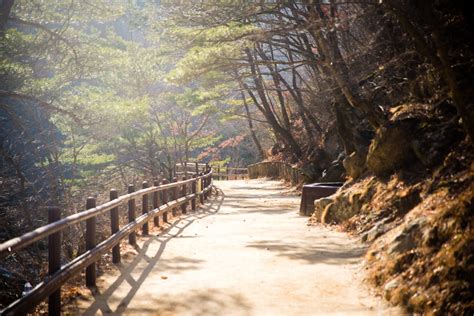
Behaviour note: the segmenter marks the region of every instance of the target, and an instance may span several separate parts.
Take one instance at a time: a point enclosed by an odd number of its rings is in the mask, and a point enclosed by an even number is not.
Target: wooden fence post
[[[203,186],[203,192],[205,188],[206,190],[208,179],[208,177],[204,177],[206,178],[203,178],[203,183],[202,188]],[[207,192],[205,193],[203,193],[204,199],[205,200],[207,200]],[[206,168],[206,172],[207,174],[207,170]]]
[[[180,197],[185,197],[187,194],[187,184],[183,184],[181,188],[181,192]],[[181,206],[181,210],[182,214],[186,214],[187,210],[187,203],[183,203]],[[182,179],[184,181],[188,178],[185,176],[183,176]]]
[[[129,223],[134,221],[136,217],[136,208],[135,199],[132,199],[128,201],[128,219]],[[134,245],[136,245],[136,234],[134,230],[129,236],[129,244]],[[128,193],[132,193],[136,190],[133,184],[129,184],[131,185],[128,185]]]
[[[192,183],[191,189],[191,193],[194,194],[194,198],[191,201],[191,209],[192,211],[196,211],[196,201],[197,183],[197,179],[198,174],[197,173],[193,176],[194,180]]]
[[[111,220],[111,233],[112,235],[119,231],[119,210],[118,206],[113,208],[112,208],[110,212]],[[116,263],[120,263],[121,259],[120,250],[120,244],[116,244],[112,249],[112,262],[116,264]],[[110,192],[110,199],[111,201],[118,198],[118,193],[116,189],[111,189]]]
[[[229,177],[229,166],[227,163],[226,168],[226,180],[230,180]]]
[[[175,201],[178,199],[179,189],[178,187],[175,187],[171,189],[171,198]],[[177,216],[178,212],[178,208],[177,207],[173,207],[172,212],[173,216]],[[175,176],[171,182],[175,183],[178,182],[178,178],[176,177]]]
[[[168,203],[169,199],[169,189],[166,189],[161,192],[161,200],[163,205]],[[163,220],[166,224],[168,221],[168,211],[165,211],[163,214]],[[170,182],[166,179],[163,179],[161,183],[163,185],[165,185],[169,183]]]
[[[195,174],[198,174],[199,172],[199,166],[198,162],[195,162]]]
[[[170,189],[170,193],[172,193],[167,197],[171,196],[170,199],[170,201],[175,201],[178,197],[178,188],[176,187],[174,187]],[[176,207],[173,207],[171,210],[171,214],[174,216],[176,216]],[[171,179],[171,183],[173,183],[178,182],[178,178],[174,177],[175,178]]]
[[[153,206],[152,206],[154,210],[158,209],[159,207],[159,193],[160,192],[156,191],[154,193],[153,191],[153,196],[152,200]],[[154,221],[154,225],[155,227],[159,227],[159,216],[154,216],[153,221]],[[159,187],[160,183],[160,181],[155,179],[153,184],[155,187]]]
[[[200,183],[200,203],[201,205],[204,204],[204,195],[202,191],[203,191],[204,187],[204,179],[202,178],[199,179]],[[200,173],[199,176],[203,176],[203,173]]]
[[[96,216],[86,220],[86,249],[89,250],[93,249],[96,245]],[[86,267],[86,286],[91,287],[96,287],[96,263],[94,262]],[[96,199],[92,197],[88,197],[86,204],[86,209],[96,208]]]
[[[217,169],[217,180],[221,181],[219,180],[221,180],[220,171],[220,166],[218,166]]]
[[[142,197],[142,214],[147,214],[149,210],[149,199],[148,194],[144,194]],[[149,235],[149,225],[148,220],[143,224],[142,229],[142,235]],[[149,187],[148,183],[147,181],[143,181],[142,186],[143,189],[145,189]]]
[[[212,182],[212,176],[208,176],[207,178],[206,187],[210,186],[210,185]],[[207,164],[207,168],[206,168],[208,173],[213,169]],[[206,200],[208,199],[211,193],[210,191],[207,191],[206,196]]]
[[[61,264],[60,260],[61,256],[61,232],[57,232],[48,236],[48,263],[49,269],[48,274],[52,275],[61,268]],[[60,297],[61,289],[59,288],[49,296],[48,301],[48,309],[49,315],[60,315],[61,311],[61,301]],[[48,223],[52,223],[60,220],[60,209],[57,207],[48,207]]]

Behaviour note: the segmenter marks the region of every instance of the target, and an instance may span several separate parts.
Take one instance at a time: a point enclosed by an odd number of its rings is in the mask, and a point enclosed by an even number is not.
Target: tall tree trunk
[[[275,63],[275,67],[274,71],[272,66],[271,68],[271,64],[268,64],[271,75],[275,86],[278,98],[280,105],[280,109],[283,120],[284,126],[285,128],[290,129],[290,122],[286,107],[285,100],[285,99],[282,92],[280,88],[280,82],[275,74],[278,73],[278,67]],[[273,49],[271,45],[269,46],[272,56],[272,60],[274,60],[273,55]],[[260,50],[260,47],[256,48]]]
[[[270,125],[271,125],[273,129],[285,142],[289,146],[292,153],[298,158],[302,158],[302,151],[300,147],[294,138],[291,134],[290,131],[282,127],[278,122],[274,115],[268,102],[264,87],[262,83],[262,79],[259,75],[257,71],[256,66],[254,62],[253,57],[249,49],[247,47],[246,52],[247,56],[252,75],[256,90],[259,96],[262,106],[258,107],[262,112]],[[258,101],[252,91],[247,87],[247,90],[256,105],[259,105]]]
[[[336,102],[334,107],[336,118],[336,124],[339,136],[344,146],[345,152],[349,155],[354,152],[365,154],[372,138],[367,135],[368,131],[363,131],[363,125],[361,125],[355,108],[350,107],[347,103],[347,101],[340,91],[335,92],[335,100]]]
[[[300,158],[302,157],[302,152],[299,146],[294,139],[290,132],[279,125],[273,114],[264,109],[264,107],[260,105],[256,96],[248,86],[245,86],[247,92],[252,99],[254,103],[257,107],[262,113],[272,128],[277,138],[280,139],[288,146],[295,157]]]
[[[14,3],[14,0],[1,0],[0,7],[0,36],[3,36],[5,28],[7,22],[12,8]]]
[[[371,125],[375,128],[383,126],[387,124],[387,120],[380,108],[371,105],[361,98],[357,92],[353,90],[354,84],[349,76],[349,71],[340,51],[337,44],[337,36],[328,24],[327,19],[320,6],[319,1],[309,0],[305,0],[309,13],[309,25],[308,30],[314,39],[320,51],[327,69],[340,89],[350,105],[361,110]],[[327,37],[324,33],[321,24],[328,30]]]
[[[259,154],[259,158],[260,160],[264,160],[266,156],[261,144],[256,135],[252,120],[251,115],[244,91],[242,91],[241,94],[246,114],[250,132],[251,136],[252,139],[256,147]]]
[[[296,70],[292,66],[292,81],[293,87],[289,84],[279,72],[271,65],[271,61],[265,53],[261,48],[257,48],[257,52],[262,59],[268,63],[265,64],[269,71],[270,71],[271,75],[275,82],[278,82],[278,91],[282,94],[279,88],[281,82],[288,91],[294,100],[297,106],[297,111],[302,120],[307,136],[310,141],[314,139],[314,135],[310,123],[311,122],[317,131],[321,132],[322,130],[312,114],[310,112],[304,105],[303,98],[296,81]],[[289,53],[291,57],[290,62],[294,63],[291,53]]]
[[[440,23],[435,16],[432,7],[433,5],[431,1],[424,3],[422,14],[424,18],[433,29],[431,36],[435,45],[435,49],[432,49],[425,39],[424,35],[420,33],[407,16],[401,9],[396,1],[389,0],[385,2],[385,6],[397,19],[402,27],[412,38],[415,48],[420,55],[425,56],[436,69],[447,85],[449,90],[449,95],[452,99],[462,120],[463,126],[471,141],[474,141],[474,112],[468,105],[464,94],[459,86],[456,74],[452,67],[439,29]]]

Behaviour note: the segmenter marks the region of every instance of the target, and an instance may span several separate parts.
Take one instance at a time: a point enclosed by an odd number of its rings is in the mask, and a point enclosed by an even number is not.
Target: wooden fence
[[[49,315],[60,315],[61,306],[60,301],[60,286],[86,268],[86,286],[96,286],[96,269],[95,262],[106,252],[112,249],[112,263],[120,263],[120,241],[127,237],[130,244],[136,244],[135,232],[140,226],[144,235],[148,234],[149,222],[153,219],[154,225],[159,226],[159,215],[165,223],[170,210],[174,216],[179,208],[184,214],[188,204],[194,212],[198,201],[202,204],[209,197],[212,184],[212,170],[208,169],[205,174],[201,174],[190,179],[177,182],[175,177],[170,184],[166,179],[161,182],[155,181],[151,187],[147,182],[143,182],[141,190],[136,191],[133,185],[128,186],[128,194],[118,196],[118,192],[114,189],[110,191],[110,201],[96,207],[96,198],[88,198],[85,211],[60,219],[60,209],[56,207],[49,207],[48,212],[48,224],[15,238],[11,239],[0,244],[0,258],[4,257],[25,248],[29,245],[42,239],[48,238],[48,261],[49,269],[47,278],[37,285],[28,293],[8,306],[0,312],[1,315],[22,315],[30,311],[43,300],[49,297],[48,302]],[[86,251],[82,254],[61,267],[61,233],[66,227],[86,221]],[[111,227],[111,236],[97,244],[96,237],[96,216],[110,211]],[[126,204],[128,208],[128,223],[121,228],[119,226],[119,207]],[[142,215],[136,216],[136,201],[141,197],[142,207]]]
[[[216,172],[212,177],[216,180],[239,180],[248,178],[248,169],[246,168],[235,168],[224,166],[218,166],[213,168]]]
[[[303,182],[303,178],[301,173],[298,169],[287,163],[281,162],[262,162],[254,164],[248,166],[248,173],[249,179],[254,179],[262,177],[267,177],[277,179],[282,179],[292,183],[292,185],[296,185]]]
[[[175,176],[185,175],[186,176],[192,174],[198,173],[210,169],[208,168],[213,167],[206,163],[190,162],[186,162],[182,163],[175,163],[173,172]]]
[[[210,167],[214,170],[213,177],[214,180],[235,180],[244,179],[248,178],[248,168],[237,168],[225,166],[212,165],[202,163],[192,162],[185,163],[180,163],[176,164],[175,169],[175,175],[186,175],[197,171],[201,168],[208,168]]]

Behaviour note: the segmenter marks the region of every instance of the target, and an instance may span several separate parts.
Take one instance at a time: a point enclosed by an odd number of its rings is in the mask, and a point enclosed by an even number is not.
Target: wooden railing
[[[216,172],[212,175],[215,180],[232,180],[247,179],[248,177],[248,169],[246,168],[236,168],[224,166],[220,167],[221,166],[213,167],[213,168]]]
[[[112,249],[112,263],[117,263],[121,262],[119,242],[128,236],[129,243],[134,245],[136,241],[135,231],[141,226],[143,235],[148,234],[149,222],[153,219],[154,225],[159,226],[159,215],[166,222],[169,211],[175,216],[179,208],[184,214],[189,203],[192,210],[196,210],[197,200],[202,204],[209,197],[212,184],[212,170],[208,169],[206,173],[189,179],[177,182],[175,177],[172,184],[165,180],[161,182],[155,181],[151,187],[144,181],[141,190],[135,191],[134,185],[129,185],[128,194],[120,196],[114,188],[110,192],[110,201],[96,207],[96,198],[88,198],[86,205],[87,210],[61,219],[59,207],[50,207],[48,211],[48,224],[15,238],[11,239],[0,244],[0,258],[4,257],[25,248],[29,245],[42,239],[48,238],[48,261],[49,269],[47,278],[37,285],[28,293],[8,306],[0,312],[1,315],[22,315],[30,311],[43,300],[49,297],[48,304],[49,315],[60,315],[61,306],[60,301],[60,286],[86,268],[86,286],[96,286],[96,271],[95,262],[106,252]],[[69,226],[86,221],[86,247],[87,251],[61,267],[61,231]],[[96,216],[110,211],[111,225],[111,236],[97,244],[96,239]],[[119,207],[126,204],[128,208],[128,223],[121,228],[119,226]],[[138,198],[142,198],[142,215],[136,216],[136,202]],[[149,207],[150,197],[152,208]]]
[[[262,177],[267,177],[277,179],[282,179],[292,183],[292,185],[296,185],[303,182],[303,178],[301,173],[298,168],[294,167],[288,163],[280,162],[261,162],[255,164],[249,165],[248,168],[249,179],[254,179]]]
[[[174,170],[173,172],[175,176],[184,175],[194,174],[197,173],[207,170],[211,167],[213,167],[206,163],[190,162],[186,162],[182,163],[176,163],[174,166]]]
[[[210,167],[214,170],[213,177],[214,180],[235,180],[244,179],[248,178],[248,168],[236,168],[232,167],[209,164],[200,163],[194,162],[189,162],[185,163],[180,163],[176,164],[175,169],[175,175],[184,175],[196,172],[202,168],[205,169]]]

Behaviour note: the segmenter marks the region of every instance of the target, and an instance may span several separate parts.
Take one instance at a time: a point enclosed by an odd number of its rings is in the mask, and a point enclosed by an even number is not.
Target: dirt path
[[[371,296],[360,281],[363,248],[345,235],[322,227],[306,227],[307,218],[297,216],[299,198],[287,192],[279,182],[252,180],[216,182],[221,192],[206,209],[184,217],[160,235],[142,239],[139,254],[112,274],[101,277],[96,297],[80,300],[77,304],[78,311],[87,315],[105,314],[154,315],[324,315],[328,314],[375,315],[398,315],[397,310],[387,308],[380,300]]]

